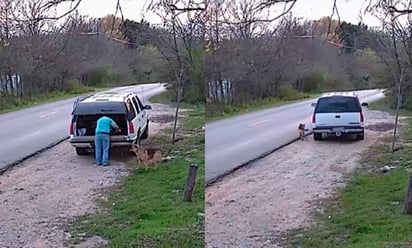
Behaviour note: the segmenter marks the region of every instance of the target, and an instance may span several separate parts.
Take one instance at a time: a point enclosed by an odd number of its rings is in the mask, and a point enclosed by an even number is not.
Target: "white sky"
[[[322,17],[332,15],[333,0],[298,0],[293,9],[292,10],[293,15],[297,17],[301,17],[305,19],[314,20],[320,19]],[[90,16],[91,17],[102,17],[108,14],[115,14],[117,0],[82,0],[78,10],[81,14]],[[151,0],[120,0],[123,12],[125,18],[131,19],[136,21],[140,21],[144,14],[145,14],[145,19],[151,23],[160,23],[160,18],[153,13],[144,13],[145,5]],[[345,21],[357,24],[360,20],[359,15],[361,10],[369,0],[337,0],[337,4],[341,21]],[[370,26],[380,26],[379,20],[369,15],[362,17],[364,22]],[[69,6],[67,5],[59,7],[59,12],[63,11]]]

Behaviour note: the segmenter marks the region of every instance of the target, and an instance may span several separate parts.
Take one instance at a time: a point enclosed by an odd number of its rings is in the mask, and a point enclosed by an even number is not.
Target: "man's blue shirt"
[[[99,119],[98,118],[96,129],[96,133],[101,132],[106,133],[110,133],[110,131],[111,127],[116,128],[118,128],[117,124],[110,118],[105,116],[104,116]]]

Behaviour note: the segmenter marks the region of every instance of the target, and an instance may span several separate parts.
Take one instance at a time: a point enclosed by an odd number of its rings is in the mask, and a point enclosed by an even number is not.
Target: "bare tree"
[[[162,17],[165,30],[164,36],[157,38],[160,49],[165,58],[169,63],[173,71],[176,84],[174,88],[176,89],[176,108],[174,126],[172,137],[173,142],[176,136],[177,124],[180,103],[185,92],[189,92],[190,88],[196,92],[196,95],[203,97],[203,67],[203,58],[204,22],[207,5],[207,1],[183,0],[169,1],[163,0],[153,1],[148,6],[148,11],[153,11]]]

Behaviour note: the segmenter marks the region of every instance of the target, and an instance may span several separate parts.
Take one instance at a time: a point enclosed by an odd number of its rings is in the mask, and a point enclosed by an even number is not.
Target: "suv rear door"
[[[144,107],[139,98],[135,95],[132,99],[133,99],[133,103],[137,106],[137,110],[139,126],[142,128],[142,133],[145,128],[146,128],[147,122],[148,119],[147,114]]]
[[[133,138],[131,139],[136,139],[137,137],[138,130],[139,126],[139,124],[137,116],[137,109],[133,102],[130,98],[126,98],[127,113],[129,133],[129,137]],[[130,126],[133,125],[133,128]]]
[[[356,97],[338,96],[333,96],[331,97],[325,97],[319,99],[315,109],[316,121],[316,127],[329,126],[361,126],[361,114],[362,110],[359,101]]]

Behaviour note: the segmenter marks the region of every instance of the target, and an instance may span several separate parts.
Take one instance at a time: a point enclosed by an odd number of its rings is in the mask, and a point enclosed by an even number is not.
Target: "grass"
[[[406,146],[394,153],[389,153],[389,139],[386,144],[377,144],[367,152],[361,162],[362,168],[351,177],[347,186],[336,194],[336,198],[331,200],[325,204],[326,209],[324,213],[316,215],[319,222],[317,226],[305,229],[294,230],[288,235],[287,244],[292,247],[345,247],[349,248],[356,247],[370,248],[387,247],[412,247],[412,216],[403,214],[403,204],[410,173],[407,169],[412,166],[412,147]],[[404,140],[412,140],[412,121],[402,131],[401,135]],[[383,173],[379,170],[385,165],[396,165],[396,169]]]
[[[153,96],[149,99],[149,101],[155,103],[159,103],[168,105],[172,107],[176,107],[176,104],[174,98],[172,103],[172,99],[170,91],[165,91],[157,95]],[[195,109],[199,107],[203,107],[204,110],[205,105],[200,103],[197,104],[182,102],[180,104],[180,108],[187,109]]]
[[[152,96],[149,100],[150,102],[157,103],[167,104],[171,104],[171,98],[170,93],[169,91],[165,91],[157,95]]]
[[[81,241],[77,238],[80,234],[86,237],[97,235],[110,240],[108,247],[204,247],[204,226],[197,223],[197,216],[199,212],[204,213],[204,132],[196,135],[186,136],[173,146],[172,153],[176,158],[159,166],[158,170],[134,170],[121,184],[108,194],[108,200],[99,202],[102,212],[92,215],[84,216],[74,221],[71,228],[73,243]],[[187,131],[204,125],[204,106],[198,106],[187,113],[187,117],[182,120],[181,129]],[[182,198],[189,165],[193,163],[198,165],[197,181],[194,189],[192,202],[184,202]],[[149,139],[147,142],[155,144],[167,144],[171,134],[167,132]]]
[[[18,100],[13,104],[8,105],[0,108],[0,114],[2,114],[27,108],[42,104],[48,103],[56,101],[63,100],[78,96],[82,94],[94,92],[98,92],[107,90],[114,87],[105,86],[103,87],[86,88],[81,92],[71,92],[59,91],[51,93],[41,95],[24,100]]]
[[[238,106],[227,105],[215,106],[211,105],[211,107],[207,109],[206,116],[206,121],[211,122],[223,119],[228,118],[247,113],[251,112],[270,108],[283,105],[294,103],[305,100],[318,97],[320,94],[304,94],[301,98],[292,100],[275,98],[260,100]]]
[[[396,110],[389,107],[390,106],[389,99],[390,98],[385,97],[381,99],[370,103],[368,107],[369,109],[376,110],[385,111],[394,114],[396,113]],[[412,112],[401,108],[399,114],[403,116],[412,116]]]

